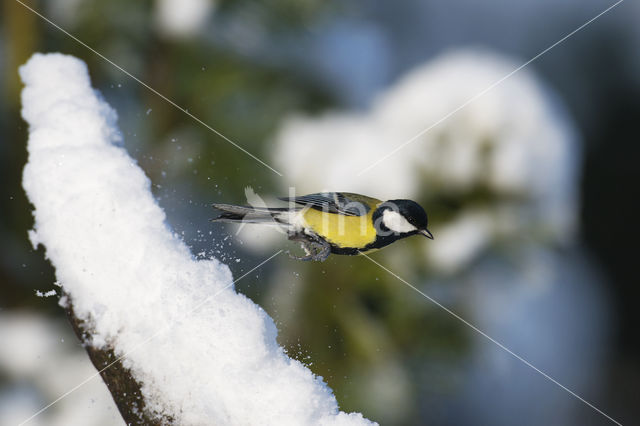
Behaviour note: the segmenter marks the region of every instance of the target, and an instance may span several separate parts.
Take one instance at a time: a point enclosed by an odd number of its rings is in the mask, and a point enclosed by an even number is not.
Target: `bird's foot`
[[[303,261],[322,261],[326,260],[330,253],[330,245],[325,241],[316,237],[311,241],[304,236],[294,235],[289,237],[290,240],[299,241],[302,248],[306,254],[305,256],[297,256],[288,251],[286,253],[293,259]]]

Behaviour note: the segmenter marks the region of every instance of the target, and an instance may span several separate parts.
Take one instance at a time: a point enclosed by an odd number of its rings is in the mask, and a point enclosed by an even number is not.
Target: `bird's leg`
[[[290,258],[295,260],[306,261],[315,260],[314,255],[312,251],[312,248],[309,243],[305,242],[300,242],[301,247],[305,251],[306,255],[304,256],[298,256],[293,254],[289,251],[286,251]]]
[[[313,259],[311,244],[308,239],[308,238],[305,234],[297,233],[293,233],[288,236],[288,240],[299,242],[302,248],[305,252],[307,256],[297,256],[293,254],[288,250],[286,252],[289,256],[291,258],[295,260],[305,261],[309,261]]]
[[[323,240],[319,240],[316,242],[311,243],[312,247],[314,248],[314,252],[312,256],[312,260],[317,261],[322,261],[326,260],[330,253],[330,248],[331,248],[329,243]]]
[[[312,234],[307,234],[308,238],[311,240],[310,245],[313,250],[311,256],[311,260],[318,261],[324,261],[329,256],[330,252],[330,244],[324,239],[315,234],[311,233]]]
[[[292,259],[304,261],[308,261],[312,260],[317,261],[324,261],[330,255],[330,245],[323,239],[311,234],[294,233],[289,235],[288,239],[292,241],[298,241],[305,252],[307,256],[297,256],[287,251],[287,253]]]

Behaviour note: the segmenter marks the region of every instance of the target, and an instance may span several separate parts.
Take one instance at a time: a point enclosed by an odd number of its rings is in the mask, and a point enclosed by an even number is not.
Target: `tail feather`
[[[291,211],[289,208],[264,208],[245,206],[241,206],[225,204],[220,204],[214,203],[212,207],[222,212],[218,217],[211,219],[212,222],[228,222],[235,223],[239,222],[250,223],[266,223],[270,222],[275,223],[286,223],[283,219],[282,213]]]

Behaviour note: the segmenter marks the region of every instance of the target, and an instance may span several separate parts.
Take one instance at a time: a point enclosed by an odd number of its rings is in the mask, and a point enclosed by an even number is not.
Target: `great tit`
[[[411,200],[401,199],[385,201],[353,193],[339,192],[324,192],[295,197],[284,197],[279,199],[290,203],[290,207],[276,208],[265,208],[214,203],[212,207],[222,212],[219,216],[210,221],[219,222],[275,224],[284,227],[290,240],[300,242],[306,253],[304,257],[291,256],[299,260],[316,260],[323,261],[332,253],[342,255],[355,255],[382,248],[402,238],[419,234],[433,240],[433,236],[427,228],[428,221],[426,212],[419,204]]]

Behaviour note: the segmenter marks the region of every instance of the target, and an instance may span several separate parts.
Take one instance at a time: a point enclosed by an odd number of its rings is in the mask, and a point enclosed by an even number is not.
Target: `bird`
[[[289,240],[300,243],[306,255],[302,256],[289,255],[294,259],[306,261],[325,261],[330,254],[343,255],[358,255],[383,248],[398,240],[414,235],[422,235],[430,239],[434,238],[431,232],[427,229],[428,219],[426,212],[417,202],[406,199],[396,199],[384,201],[355,193],[343,192],[322,192],[299,196],[278,198],[289,203],[289,207],[276,207],[272,208],[213,203],[212,207],[222,213],[210,221],[214,222],[274,224],[281,226],[286,230]]]

